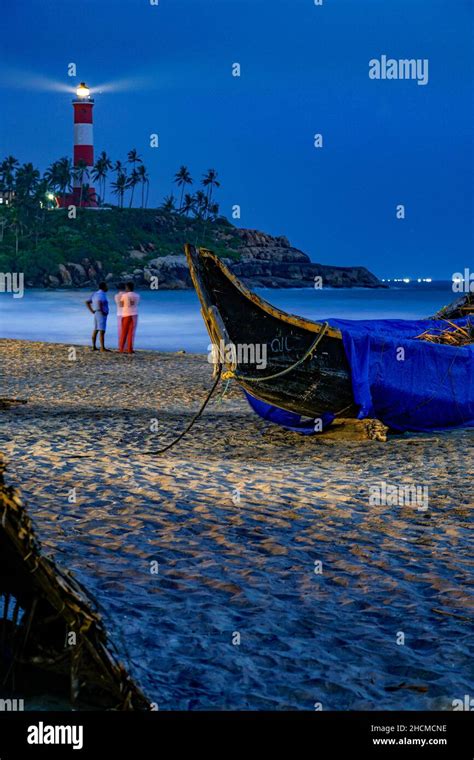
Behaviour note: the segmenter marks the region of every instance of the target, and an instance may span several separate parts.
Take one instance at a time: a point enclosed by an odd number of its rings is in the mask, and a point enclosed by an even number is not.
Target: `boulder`
[[[185,255],[181,254],[175,256],[171,255],[156,258],[151,260],[148,265],[150,271],[156,276],[158,276],[160,288],[167,289],[183,289],[191,287],[192,283]]]
[[[140,261],[144,260],[147,256],[146,252],[139,250],[134,249],[129,252],[129,255],[130,259]]]
[[[59,269],[58,267],[59,275],[61,281],[64,286],[71,286],[73,283],[71,274],[67,268],[64,264],[59,264]]]
[[[87,277],[85,268],[81,264],[73,262],[68,262],[66,266],[67,266],[72,278],[75,285],[81,285],[86,281]]]

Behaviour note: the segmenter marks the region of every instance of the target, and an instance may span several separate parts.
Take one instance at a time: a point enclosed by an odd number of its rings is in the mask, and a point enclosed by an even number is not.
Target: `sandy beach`
[[[221,387],[201,419],[179,445],[162,456],[149,454],[172,440],[195,414],[211,385],[211,366],[203,355],[142,352],[129,356],[64,345],[0,340],[1,396],[28,401],[0,411],[1,449],[8,461],[7,480],[22,490],[44,547],[64,566],[75,572],[94,594],[125,661],[151,699],[163,709],[312,709],[318,701],[327,709],[440,709],[472,690],[474,644],[472,638],[472,480],[474,473],[473,433],[468,431],[391,437],[386,443],[335,441],[290,433],[265,423],[253,414],[237,386]],[[428,487],[429,508],[369,504],[369,486],[380,482]],[[396,644],[397,632],[404,632],[405,644]]]

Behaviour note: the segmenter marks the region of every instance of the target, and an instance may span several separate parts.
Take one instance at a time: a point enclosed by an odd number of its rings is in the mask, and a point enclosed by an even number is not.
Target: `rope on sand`
[[[223,373],[223,365],[219,364],[215,381],[205,400],[198,411],[194,416],[189,424],[179,436],[164,448],[154,451],[147,451],[137,455],[160,455],[168,451],[176,445],[191,430],[195,423],[201,416],[212,397],[218,385],[221,378],[229,380],[234,377],[238,378],[239,376],[236,371],[230,371]],[[243,376],[246,380],[255,381],[263,381],[273,379],[284,375],[296,368],[300,365],[312,354],[327,331],[329,325],[326,321],[317,336],[303,356],[288,368],[266,377],[261,378],[247,377]]]
[[[219,366],[215,381],[203,403],[198,411],[194,416],[189,424],[181,434],[168,445],[161,449],[154,451],[137,452],[135,456],[161,455],[172,448],[191,430],[195,423],[201,416],[212,397],[221,378],[222,370],[222,365]],[[69,459],[93,458],[94,454],[67,454],[64,458]]]
[[[161,449],[154,451],[148,451],[137,454],[139,456],[156,455],[160,455],[171,449],[173,447],[191,430],[195,423],[201,416],[212,397],[220,381],[222,372],[222,366],[220,363],[215,381],[203,403],[188,425],[182,433],[168,445]]]

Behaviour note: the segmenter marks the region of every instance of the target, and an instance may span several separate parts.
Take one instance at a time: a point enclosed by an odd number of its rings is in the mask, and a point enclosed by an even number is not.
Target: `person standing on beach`
[[[118,293],[114,297],[116,305],[117,311],[117,317],[118,339],[118,347],[120,348],[121,341],[122,325],[122,312],[121,299],[124,294],[125,290],[125,284],[121,282],[117,286]]]
[[[126,285],[126,289],[125,293],[121,295],[120,301],[122,310],[122,324],[120,344],[120,352],[124,353],[126,343],[128,353],[134,353],[134,340],[138,318],[138,306],[140,299],[140,295],[134,292],[134,283],[129,281]]]
[[[105,347],[105,337],[107,318],[109,311],[108,299],[106,295],[108,288],[106,282],[101,282],[97,291],[85,302],[87,307],[94,317],[94,327],[92,335],[92,349],[97,351],[96,340],[99,332],[100,348],[101,351],[109,351]]]

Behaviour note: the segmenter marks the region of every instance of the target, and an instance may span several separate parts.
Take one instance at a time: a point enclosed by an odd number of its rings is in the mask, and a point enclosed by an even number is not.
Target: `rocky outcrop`
[[[336,267],[326,266],[309,262],[304,262],[296,264],[288,264],[284,262],[277,264],[270,262],[266,264],[259,263],[239,264],[233,267],[234,274],[252,287],[317,287],[321,286],[339,288],[361,287],[372,288],[387,287],[364,267]]]
[[[75,262],[69,262],[65,264],[59,264],[58,271],[55,275],[49,275],[45,276],[43,284],[48,284],[54,287],[82,287],[90,285],[95,285],[103,278],[102,263],[99,261],[92,261],[88,258],[84,258],[81,263]]]
[[[239,251],[241,255],[240,261],[232,267],[234,274],[253,287],[314,287],[315,278],[320,278],[323,286],[338,287],[362,287],[375,288],[384,286],[375,276],[364,267],[336,267],[312,262],[306,254],[291,246],[287,238],[283,236],[274,237],[256,230],[241,229],[236,231],[242,242],[242,247]]]
[[[340,267],[312,262],[304,252],[292,246],[285,236],[274,237],[257,230],[231,228],[231,233],[227,230],[216,231],[215,238],[219,245],[228,251],[228,256],[222,259],[236,275],[251,287],[294,288],[321,286],[340,288],[353,287],[381,288],[386,286],[364,267]],[[102,278],[111,283],[120,280],[133,280],[139,286],[158,287],[162,289],[187,289],[193,287],[185,256],[182,252],[181,243],[176,243],[176,254],[156,256],[156,245],[144,243],[129,251],[124,260],[125,267],[121,273],[104,273],[101,262],[85,258],[80,262],[71,262],[60,265],[57,273],[45,275],[41,284],[52,287],[82,287],[95,286]]]
[[[242,240],[242,245],[239,250],[243,261],[265,260],[278,262],[287,261],[309,261],[309,257],[301,251],[291,246],[287,238],[283,236],[275,237],[257,230],[241,229],[236,229],[234,234]]]
[[[175,289],[187,289],[192,287],[192,282],[185,255],[181,254],[175,256],[171,255],[155,258],[150,261],[144,271],[143,275],[145,282],[151,282],[152,277],[158,277],[158,288]]]

